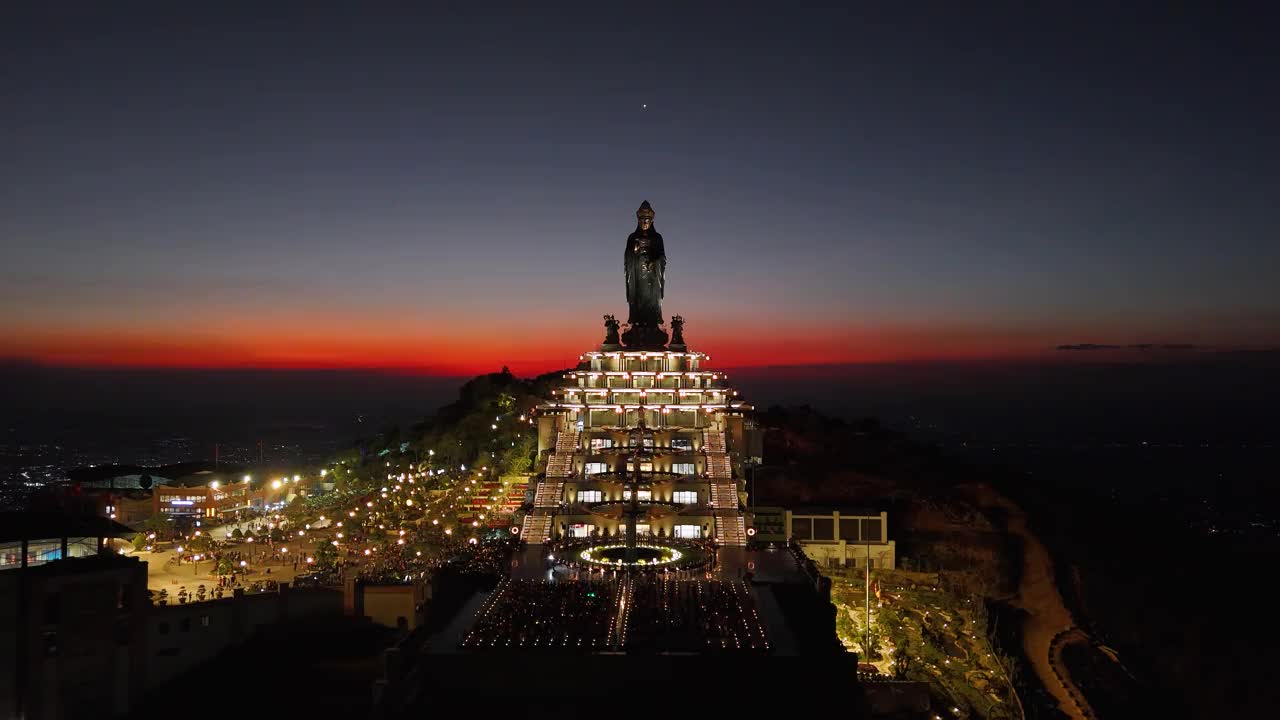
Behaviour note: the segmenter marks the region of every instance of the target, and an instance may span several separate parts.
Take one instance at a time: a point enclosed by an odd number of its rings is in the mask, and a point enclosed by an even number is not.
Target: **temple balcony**
[[[648,485],[671,483],[684,483],[705,482],[703,476],[696,472],[690,473],[680,473],[668,471],[652,470],[641,470],[639,474],[641,484]],[[634,479],[636,472],[622,469],[614,471],[596,472],[584,475],[579,478],[582,482],[619,485],[627,483]]]
[[[612,457],[641,455],[645,458],[662,458],[687,456],[691,459],[698,456],[699,451],[689,447],[679,447],[656,445],[654,446],[628,446],[594,447],[589,448],[585,451],[588,456],[595,456]]]

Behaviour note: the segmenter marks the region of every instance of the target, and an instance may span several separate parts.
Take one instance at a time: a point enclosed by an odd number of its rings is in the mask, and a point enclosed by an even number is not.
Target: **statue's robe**
[[[628,324],[657,327],[662,324],[661,303],[664,292],[666,259],[662,236],[652,227],[647,231],[638,229],[628,237],[624,261],[626,283],[626,294],[629,307]]]

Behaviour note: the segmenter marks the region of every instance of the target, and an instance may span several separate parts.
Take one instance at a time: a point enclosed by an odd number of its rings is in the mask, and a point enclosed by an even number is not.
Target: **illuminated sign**
[[[170,500],[170,504],[173,505],[189,506],[194,505],[194,502],[189,500],[175,500]]]

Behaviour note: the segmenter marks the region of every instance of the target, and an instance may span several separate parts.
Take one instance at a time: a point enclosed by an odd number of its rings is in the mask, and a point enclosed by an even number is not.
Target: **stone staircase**
[[[710,481],[711,495],[711,503],[714,515],[716,542],[726,546],[745,546],[747,539],[744,520],[739,511],[739,499],[737,482],[732,479],[732,468],[727,452],[724,433],[717,431],[703,431],[703,448],[706,458],[706,472]]]
[[[546,541],[552,534],[555,513],[561,502],[564,493],[565,479],[573,475],[574,455],[579,450],[580,431],[562,431],[557,434],[553,450],[548,457],[545,475],[536,485],[534,497],[534,509],[525,519],[523,539],[527,544],[537,544]]]
[[[547,478],[540,482],[535,492],[534,503],[534,508],[542,508],[551,509],[558,508],[563,496],[564,484],[563,480],[556,480],[551,478]]]
[[[571,455],[579,450],[580,436],[580,432],[576,431],[562,431],[557,433],[555,445],[554,453]]]
[[[703,450],[708,453],[723,453],[727,452],[724,433],[720,431],[708,431],[703,432],[704,439]]]
[[[713,482],[711,485],[711,504],[713,509],[718,510],[731,510],[737,512],[739,505],[739,499],[736,482]]]
[[[724,454],[707,454],[707,475],[714,480],[719,479],[727,480],[731,478],[731,468],[729,458]]]
[[[715,517],[716,541],[725,546],[745,546],[747,539],[744,520],[741,515],[735,513],[731,515],[722,515],[718,513]]]
[[[547,478],[563,478],[568,477],[572,474],[573,466],[573,456],[569,454],[553,453],[548,458],[546,473]]]
[[[536,514],[540,511],[535,510],[534,513],[525,517],[522,535],[525,544],[540,544],[544,542],[550,537],[552,526],[553,516],[549,514],[545,515]]]

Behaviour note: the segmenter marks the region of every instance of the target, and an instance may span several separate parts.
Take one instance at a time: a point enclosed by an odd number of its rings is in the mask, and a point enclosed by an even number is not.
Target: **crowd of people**
[[[352,553],[338,564],[352,568],[361,581],[384,583],[406,582],[425,577],[436,570],[447,566],[454,574],[496,576],[504,574],[516,542],[515,540],[480,540],[475,543],[456,541],[437,542],[428,553],[401,548],[414,546],[393,546],[382,552],[365,555]]]
[[[764,651],[769,647],[764,630],[748,588],[744,582],[713,580],[675,580],[662,575],[634,575],[630,584],[624,644],[631,649],[650,649],[656,651],[757,650]]]
[[[506,580],[497,588],[462,641],[464,648],[481,649],[533,648],[582,650],[616,647],[652,652],[767,651],[770,644],[746,582],[677,578],[672,574],[655,573],[553,581]]]
[[[463,647],[492,649],[519,648],[560,648],[577,650],[609,647],[616,613],[618,584],[614,582],[565,582],[508,580],[497,589],[462,642]]]

